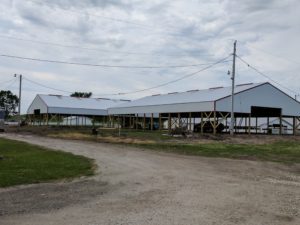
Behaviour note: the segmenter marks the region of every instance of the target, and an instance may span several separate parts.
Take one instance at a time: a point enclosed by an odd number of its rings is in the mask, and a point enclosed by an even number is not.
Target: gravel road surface
[[[263,162],[187,156],[152,151],[101,143],[53,139],[28,135],[2,134],[0,136],[13,139],[20,140],[54,149],[59,149],[95,159],[98,166],[97,174],[92,177],[74,180],[51,183],[28,185],[0,189],[0,224],[11,225],[19,224],[26,225],[103,225],[123,225],[127,224],[141,225],[145,224],[164,225],[194,225],[198,224],[209,225],[215,224],[220,225],[242,224],[253,225],[273,225],[300,224],[300,165],[289,166],[268,162]]]

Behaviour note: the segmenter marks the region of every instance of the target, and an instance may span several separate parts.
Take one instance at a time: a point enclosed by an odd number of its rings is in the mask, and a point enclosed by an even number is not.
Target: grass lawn
[[[221,143],[193,144],[183,144],[161,143],[137,144],[134,146],[141,147],[161,151],[179,153],[179,154],[196,155],[210,157],[221,157],[226,158],[245,159],[267,161],[271,161],[285,163],[289,164],[294,163],[300,163],[300,142],[287,141],[285,142],[281,141],[270,144],[262,144],[258,145],[252,144],[227,144]]]
[[[44,148],[32,145],[22,142],[9,140],[0,138],[0,187],[5,187],[22,184],[37,183],[66,178],[73,178],[79,176],[93,175],[94,171],[93,169],[94,165],[92,160],[81,156],[77,156],[72,154],[59,151],[48,150]]]

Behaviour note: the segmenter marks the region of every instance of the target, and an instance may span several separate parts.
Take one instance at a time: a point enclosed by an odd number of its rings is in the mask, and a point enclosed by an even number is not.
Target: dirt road
[[[155,152],[107,144],[61,140],[40,137],[5,134],[6,137],[86,156],[95,159],[99,167],[97,175],[91,178],[85,178],[70,182],[60,182],[52,184],[39,184],[0,189],[0,224],[53,225],[71,224],[76,225],[94,225],[103,224],[107,225],[144,224],[166,225],[173,224],[179,225],[198,224],[208,225],[213,224],[224,224],[271,225],[300,224],[300,174],[299,165],[291,167],[273,163],[186,156]]]

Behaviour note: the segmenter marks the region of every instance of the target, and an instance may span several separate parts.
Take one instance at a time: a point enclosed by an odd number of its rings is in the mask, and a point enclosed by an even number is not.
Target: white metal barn
[[[145,128],[147,119],[145,114],[160,114],[158,120],[154,119],[152,115],[150,119],[150,126],[153,130],[153,124],[158,123],[161,130],[165,121],[168,121],[168,131],[175,127],[184,127],[189,130],[198,131],[202,133],[212,128],[210,132],[216,133],[221,131],[228,131],[228,124],[230,124],[231,100],[231,87],[217,87],[204,90],[192,90],[180,93],[176,92],[160,95],[155,95],[146,97],[133,101],[110,107],[107,112],[111,115],[119,115],[129,118],[131,127],[138,123],[142,123]],[[263,132],[268,132],[271,126],[278,129],[278,133],[282,133],[285,127],[283,123],[291,124],[293,133],[295,133],[299,126],[300,116],[300,103],[282,91],[271,84],[267,82],[265,83],[253,83],[238,85],[235,86],[234,103],[235,128],[236,132],[240,130],[247,133],[262,131],[258,126],[258,119],[265,118],[267,126]],[[279,119],[279,124],[270,125],[270,118],[275,118]],[[144,114],[144,119],[139,117],[138,114]],[[195,121],[199,121],[198,126]],[[287,119],[293,122],[288,122]]]
[[[74,125],[74,118],[76,117],[75,121],[76,121],[75,125],[88,125],[87,121],[92,118],[99,121],[101,119],[103,123],[110,119],[108,114],[107,109],[121,103],[128,102],[128,100],[116,100],[100,98],[82,98],[66,96],[56,95],[46,95],[38,94],[34,99],[27,111],[28,116],[31,123],[37,123],[41,125],[57,124],[58,125]],[[67,118],[71,118],[69,122]]]

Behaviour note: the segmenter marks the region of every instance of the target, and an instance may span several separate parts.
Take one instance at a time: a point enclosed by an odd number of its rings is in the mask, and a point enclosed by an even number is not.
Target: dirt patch
[[[121,224],[129,224],[133,225],[150,224],[178,225],[185,224],[202,224],[209,225],[218,224],[235,225],[239,224],[250,225],[256,224],[277,225],[300,225],[300,180],[299,165],[288,166],[276,163],[188,156],[149,151],[144,151],[124,145],[115,145],[103,143],[75,141],[24,135],[10,134],[4,134],[5,137],[24,141],[89,157],[94,159],[99,167],[97,175],[90,179],[77,182],[52,184],[41,184],[4,189],[0,189],[0,208],[2,215],[0,219],[0,224],[11,225],[19,224],[26,225],[59,225],[106,224],[110,225]]]
[[[1,204],[0,211],[0,216],[9,216],[17,214],[39,213],[48,212],[61,209],[70,205],[74,205],[81,204],[88,201],[100,196],[104,194],[108,191],[106,183],[97,181],[89,180],[83,180],[75,182],[67,183],[49,183],[34,185],[23,186],[15,188],[11,188],[4,191],[0,192],[0,200]]]

